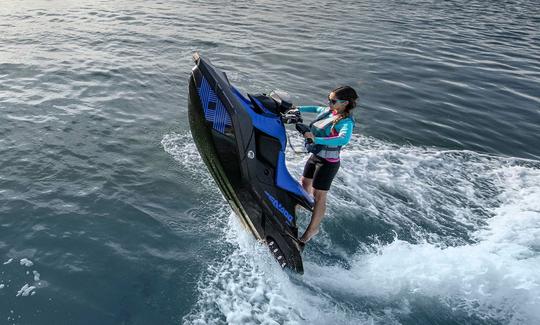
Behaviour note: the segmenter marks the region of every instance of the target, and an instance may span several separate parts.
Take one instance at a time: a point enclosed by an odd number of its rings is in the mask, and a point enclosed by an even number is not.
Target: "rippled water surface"
[[[506,324],[534,324],[540,322],[540,8],[537,1],[214,1],[46,1],[4,0],[0,6],[0,324]],[[203,164],[192,141],[187,120],[187,80],[192,66],[191,53],[197,50],[211,59],[243,91],[260,92],[278,88],[289,91],[297,104],[323,104],[329,90],[340,84],[351,84],[361,94],[354,138],[343,155],[342,167],[333,185],[322,230],[305,252],[305,276],[282,273],[267,251],[242,230]],[[289,151],[287,162],[293,175],[298,176],[307,157]],[[301,138],[291,132],[291,143],[299,147]],[[308,223],[308,213],[299,214],[302,227]]]

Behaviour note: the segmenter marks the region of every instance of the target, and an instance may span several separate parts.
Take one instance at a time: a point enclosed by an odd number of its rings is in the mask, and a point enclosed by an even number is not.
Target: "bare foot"
[[[303,242],[305,244],[313,237],[318,234],[319,230],[318,229],[310,233],[307,232],[303,234],[303,235],[299,240]]]

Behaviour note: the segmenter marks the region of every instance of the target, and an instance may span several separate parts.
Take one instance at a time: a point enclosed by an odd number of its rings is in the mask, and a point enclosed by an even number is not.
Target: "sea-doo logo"
[[[269,193],[266,190],[265,193],[272,204],[276,209],[282,213],[282,215],[286,217],[288,225],[289,224],[291,224],[293,220],[293,216],[284,208],[280,202]]]

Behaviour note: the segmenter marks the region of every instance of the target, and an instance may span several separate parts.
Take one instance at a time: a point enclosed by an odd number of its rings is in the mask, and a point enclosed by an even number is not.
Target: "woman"
[[[319,226],[325,213],[327,193],[340,166],[340,149],[350,141],[354,125],[351,110],[355,108],[358,96],[355,90],[347,85],[335,89],[328,95],[328,107],[308,106],[301,106],[297,108],[302,112],[315,112],[320,114],[310,125],[311,132],[306,132],[303,136],[307,139],[312,139],[313,143],[308,150],[312,153],[305,166],[301,180],[303,188],[314,196],[315,204],[310,224],[300,239],[304,244],[319,232]]]

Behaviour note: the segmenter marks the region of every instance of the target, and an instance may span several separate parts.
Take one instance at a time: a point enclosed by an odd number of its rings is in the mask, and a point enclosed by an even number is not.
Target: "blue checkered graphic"
[[[218,98],[213,90],[210,86],[206,79],[203,77],[198,91],[203,107],[206,120],[213,123],[213,128],[220,133],[224,133],[226,125],[228,128],[232,125],[230,117],[228,113],[222,103]]]

